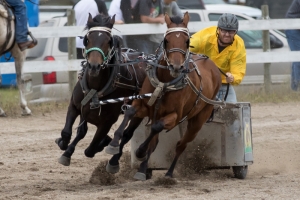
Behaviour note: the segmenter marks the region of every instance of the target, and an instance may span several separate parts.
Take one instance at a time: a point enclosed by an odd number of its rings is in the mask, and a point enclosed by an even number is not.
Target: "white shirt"
[[[114,15],[116,15],[115,18],[116,21],[122,20],[124,22],[123,14],[120,8],[120,6],[121,0],[112,0],[112,1],[109,8],[108,13],[111,18]]]
[[[99,14],[98,7],[95,1],[96,0],[80,0],[75,6],[74,8],[75,12],[76,25],[79,26],[84,26],[87,24],[89,13],[94,17]],[[81,39],[78,37],[76,37],[76,48],[85,48],[83,44],[83,39]]]

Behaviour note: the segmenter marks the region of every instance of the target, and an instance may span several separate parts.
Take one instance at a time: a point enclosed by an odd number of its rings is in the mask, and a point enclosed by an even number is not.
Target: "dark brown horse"
[[[117,158],[119,158],[124,143],[132,136],[133,132],[125,131],[123,136],[124,128],[131,119],[148,117],[151,122],[151,132],[148,138],[139,147],[135,153],[136,157],[142,161],[139,169],[135,176],[136,179],[142,180],[146,180],[146,172],[148,165],[148,160],[151,154],[155,149],[158,142],[158,134],[164,129],[171,130],[182,121],[186,119],[188,121],[187,130],[181,139],[177,142],[176,149],[176,155],[165,176],[171,177],[177,161],[189,142],[193,141],[202,126],[209,118],[213,110],[212,99],[214,99],[221,85],[221,76],[217,66],[208,58],[202,55],[196,55],[189,52],[189,40],[190,36],[187,27],[189,20],[189,16],[186,12],[183,19],[176,17],[170,18],[167,14],[165,17],[167,28],[164,39],[164,52],[158,64],[149,65],[147,71],[148,75],[143,84],[139,94],[152,93],[151,99],[144,99],[134,100],[131,108],[126,111],[123,122],[115,133],[114,137],[107,149],[106,153],[110,153],[119,148],[119,140],[122,138],[120,146],[120,150],[119,154],[113,156],[108,165],[107,169],[113,169],[117,167]]]
[[[78,81],[73,91],[70,101],[66,118],[66,123],[61,133],[61,137],[55,140],[61,150],[66,150],[59,160],[59,163],[68,166],[72,155],[78,142],[85,137],[87,130],[87,122],[96,126],[97,130],[92,141],[89,146],[85,151],[86,157],[93,157],[98,152],[102,151],[104,147],[108,145],[111,139],[107,134],[112,126],[117,120],[121,111],[122,102],[111,104],[100,105],[98,101],[130,96],[138,93],[146,76],[145,70],[146,66],[143,62],[133,65],[125,65],[122,59],[121,44],[121,38],[112,35],[111,31],[115,21],[114,15],[112,18],[98,15],[92,19],[90,13],[86,28],[88,31],[83,41],[86,49],[86,59],[85,70],[82,79]],[[79,114],[80,116],[80,124],[78,128],[76,137],[69,146],[72,134],[72,127]]]

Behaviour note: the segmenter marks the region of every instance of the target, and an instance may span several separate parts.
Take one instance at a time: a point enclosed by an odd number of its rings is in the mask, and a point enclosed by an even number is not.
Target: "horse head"
[[[113,37],[111,31],[115,21],[115,16],[111,17],[107,17],[102,15],[98,15],[95,17],[93,19],[90,13],[89,17],[87,22],[86,29],[88,29],[88,33],[84,37],[83,41],[85,48],[85,55],[87,62],[88,72],[89,76],[95,77],[99,75],[100,70],[105,67],[105,65],[109,62],[113,55],[113,47],[114,49],[113,41]]]
[[[164,36],[164,43],[163,48],[164,54],[164,58],[168,65],[172,77],[177,77],[184,69],[185,65],[189,64],[188,63],[190,38],[189,31],[187,27],[189,20],[189,16],[188,12],[186,12],[183,18],[177,17],[179,16],[172,17],[170,18],[166,13],[165,18],[165,20],[168,28]]]

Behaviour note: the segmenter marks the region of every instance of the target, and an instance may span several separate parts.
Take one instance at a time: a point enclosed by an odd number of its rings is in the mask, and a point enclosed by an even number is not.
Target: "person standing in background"
[[[181,18],[183,18],[183,14],[176,2],[176,0],[161,0],[163,12],[164,15],[167,14],[171,17],[177,16]],[[162,47],[160,45],[164,38],[164,34],[152,34],[149,39],[153,42],[154,42],[156,49],[153,50],[156,50],[158,54],[162,52],[161,50],[163,49],[159,48],[161,49],[157,49],[158,46]]]
[[[112,0],[112,1],[109,8],[108,13],[111,18],[114,14],[115,16],[115,24],[124,24],[125,19],[124,21],[123,13],[121,9],[121,0]]]
[[[162,0],[163,14],[167,13],[170,17],[177,16],[181,17],[182,18],[183,18],[183,14],[176,2],[176,0]]]
[[[94,17],[99,14],[104,14],[102,15],[108,16],[108,12],[104,1],[100,0],[80,0],[74,7],[76,23],[76,26],[85,26],[88,20],[89,13]],[[77,59],[85,59],[82,53],[85,48],[83,44],[83,39],[80,37],[76,37],[76,43],[77,55]]]
[[[292,30],[287,30],[285,31],[289,47],[290,47],[291,51],[299,51],[300,49],[300,31],[299,29],[296,29]],[[291,89],[298,92],[300,80],[300,62],[294,62],[292,63],[291,72]],[[288,10],[286,14],[286,18],[300,18],[300,0],[293,0],[293,1]]]
[[[164,24],[165,22],[163,13],[161,0],[138,0],[132,11],[132,15],[133,23],[155,23]],[[154,52],[159,45],[150,38],[154,36],[149,35],[140,35],[128,37],[129,38],[127,41],[128,46],[141,52],[143,52],[147,54],[151,53],[155,53]]]

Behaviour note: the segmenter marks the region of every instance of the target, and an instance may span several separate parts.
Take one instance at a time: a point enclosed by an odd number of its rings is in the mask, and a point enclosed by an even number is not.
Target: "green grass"
[[[0,107],[5,111],[8,116],[12,117],[16,117],[21,116],[21,110],[20,106],[19,93],[17,89],[15,88],[1,88],[0,91]],[[47,113],[49,113],[53,111],[62,110],[62,109],[67,111],[69,101],[64,101],[60,102],[50,102],[35,104],[29,104],[28,102],[28,106],[31,110],[34,115],[39,115],[39,114],[43,115]]]
[[[280,84],[272,85],[270,89],[269,93],[265,92],[264,86],[263,85],[259,86],[248,86],[242,85],[235,87],[236,92],[238,101],[241,102],[260,103],[274,103],[291,102],[295,102],[300,101],[300,90],[299,92],[291,91],[289,83],[284,83],[286,84]]]
[[[300,102],[300,92],[295,92],[291,90],[289,84],[280,84],[276,85],[272,85],[269,93],[264,92],[264,86],[257,86],[241,85],[235,87],[237,98],[239,102],[250,102],[251,104],[260,103],[271,103],[294,102]],[[18,90],[14,88],[9,88],[5,89],[0,89],[0,107],[5,111],[7,115],[13,117],[21,115],[21,109],[19,105],[19,97]],[[69,101],[63,101],[61,102],[51,102],[36,104],[29,104],[29,107],[34,115],[42,114],[43,115],[54,111],[61,110],[67,110],[68,105]]]

